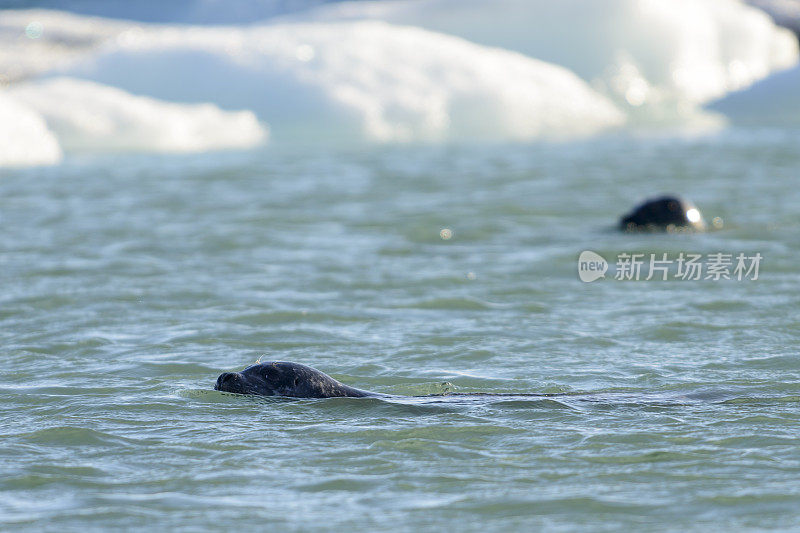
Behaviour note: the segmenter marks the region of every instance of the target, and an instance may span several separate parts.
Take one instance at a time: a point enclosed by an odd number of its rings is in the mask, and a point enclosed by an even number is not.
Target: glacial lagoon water
[[[269,148],[228,154],[69,156],[60,166],[0,171],[0,340],[4,364],[0,377],[0,526],[1,530],[74,531],[162,529],[474,531],[527,530],[723,530],[800,528],[800,297],[799,132],[732,130],[710,138],[610,138],[561,144],[500,144],[350,148]],[[622,252],[762,254],[758,280],[615,281],[611,272],[591,284],[578,280],[577,257],[585,249],[611,259]],[[394,399],[289,400],[242,397],[213,391],[217,374],[249,365],[259,358],[306,363],[358,388],[396,395]],[[683,193],[725,227],[705,234],[627,235],[613,231],[617,218],[642,198],[661,192]]]

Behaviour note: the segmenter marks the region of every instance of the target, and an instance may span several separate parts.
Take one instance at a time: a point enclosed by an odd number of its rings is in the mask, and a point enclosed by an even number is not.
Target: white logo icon
[[[588,250],[581,252],[578,261],[578,275],[582,282],[592,282],[600,278],[604,278],[605,274],[608,269],[608,263],[602,256],[592,251]]]

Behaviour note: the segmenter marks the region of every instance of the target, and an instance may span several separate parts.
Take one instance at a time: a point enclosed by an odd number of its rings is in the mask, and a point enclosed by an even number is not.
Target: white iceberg
[[[507,139],[570,138],[588,135],[622,124],[626,118],[613,104],[568,70],[510,51],[477,45],[462,39],[417,28],[393,25],[377,20],[345,23],[279,24],[246,28],[180,27],[137,27],[122,33],[100,51],[68,69],[69,74],[172,101],[212,101],[225,108],[249,108],[270,124],[274,140],[344,142],[361,141],[388,142],[442,141],[468,139]]]
[[[336,3],[248,26],[201,26],[135,23],[42,10],[3,11],[0,20],[0,83],[10,83],[15,97],[44,116],[66,150],[121,149],[181,151],[255,145],[270,124],[271,139],[280,142],[442,142],[466,140],[578,139],[622,126],[664,128],[711,124],[701,105],[797,63],[798,49],[794,34],[776,26],[767,14],[736,0],[572,0],[566,3],[541,0],[397,0],[393,1]],[[74,80],[29,85],[24,82],[54,75],[90,80],[102,85],[79,88]],[[223,3],[199,1],[191,7],[210,21]],[[48,99],[57,94],[74,103],[75,113],[60,109]],[[253,15],[280,10],[274,4],[251,7]],[[233,5],[243,17],[250,5],[240,0]],[[90,126],[85,119],[91,112],[99,117]],[[300,8],[318,2],[310,0],[297,3]],[[179,107],[208,103],[215,107]]]
[[[16,85],[6,92],[15,99],[41,116],[58,139],[61,147],[67,151],[119,151],[196,152],[212,150],[249,148],[262,144],[267,139],[267,130],[250,111],[233,112],[221,110],[213,104],[179,104],[159,101],[152,98],[132,95],[122,90],[88,81],[66,78],[56,78]]]
[[[59,162],[62,157],[62,152],[56,137],[48,128],[42,117],[33,110],[16,100],[5,91],[0,91],[0,167],[9,167],[47,165]]]
[[[92,17],[88,17],[55,11],[31,9],[32,10],[0,10],[0,84],[12,83],[32,78],[54,69],[63,68],[72,62],[93,53],[102,45],[112,40],[123,31],[131,27],[130,22]]]
[[[514,50],[565,67],[633,107],[645,105],[693,106],[745,87],[777,70],[788,68],[798,61],[797,39],[791,32],[775,25],[768,15],[737,0],[573,0],[569,1],[529,0],[395,0],[331,4],[296,17],[322,21],[374,19],[413,25],[462,37],[477,43]]]
[[[608,100],[566,69],[515,52],[477,45],[453,36],[377,21],[297,24],[273,24],[245,27],[210,27],[138,24],[43,10],[6,11],[0,25],[0,39],[8,38],[13,54],[0,54],[0,75],[17,82],[48,72],[82,78],[162,100],[187,103],[211,102],[223,109],[249,109],[270,125],[273,139],[306,142],[423,142],[467,139],[520,140],[547,138],[564,139],[586,136],[624,124],[625,116]],[[36,39],[13,38],[34,22],[40,27]]]

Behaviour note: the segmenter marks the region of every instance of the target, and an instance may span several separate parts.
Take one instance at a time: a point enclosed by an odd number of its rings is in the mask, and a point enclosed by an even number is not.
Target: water
[[[4,362],[0,378],[0,527],[5,530],[210,529],[468,531],[593,529],[599,531],[800,528],[800,362],[796,354],[800,329],[797,132],[731,132],[709,139],[606,139],[568,144],[372,148],[359,150],[281,148],[221,155],[71,157],[58,167],[3,172],[0,182],[0,338]],[[758,281],[578,281],[577,255],[588,248],[611,258],[619,252],[760,252],[764,257]],[[246,366],[261,356],[312,365],[353,386],[398,396],[393,399],[286,400],[241,397],[212,391],[217,374]],[[617,218],[643,196],[674,191],[692,198],[708,218],[721,216],[725,229],[700,235],[622,235],[611,230]],[[555,396],[434,396],[449,391],[464,393],[551,394]]]

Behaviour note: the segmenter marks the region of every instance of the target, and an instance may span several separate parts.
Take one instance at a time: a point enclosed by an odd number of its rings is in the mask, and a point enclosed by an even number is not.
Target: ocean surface
[[[609,136],[584,141],[341,147],[274,146],[240,152],[182,155],[67,155],[59,166],[0,170],[0,342],[3,365],[0,381],[0,529],[40,531],[144,530],[453,531],[678,531],[800,529],[800,217],[800,130],[729,130],[706,137]],[[612,261],[619,253],[761,253],[759,279],[620,281],[610,273],[591,284],[578,280],[577,258],[588,249]],[[387,399],[264,399],[215,392],[212,385],[220,372],[240,369],[260,359],[303,362],[354,386],[395,396]],[[665,191],[693,199],[708,220],[720,216],[725,227],[703,234],[624,234],[614,231],[616,220],[642,198]]]

